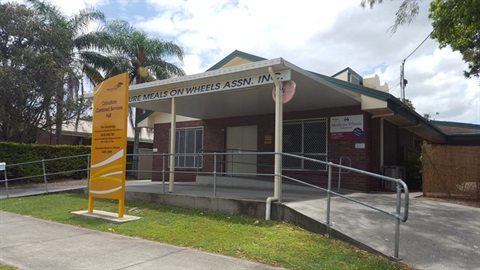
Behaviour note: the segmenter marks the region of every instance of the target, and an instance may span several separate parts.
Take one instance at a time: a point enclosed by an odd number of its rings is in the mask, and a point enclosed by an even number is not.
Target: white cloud
[[[448,48],[440,50],[436,41],[429,39],[409,57],[432,29],[428,16],[429,1],[422,1],[419,15],[414,23],[407,27],[400,27],[395,35],[387,31],[394,21],[394,15],[401,1],[386,1],[372,9],[359,7],[360,0],[324,1],[298,0],[294,2],[278,0],[205,0],[149,0],[132,2],[124,0],[90,0],[89,3],[104,11],[116,10],[121,18],[127,17],[132,24],[153,36],[175,42],[185,49],[184,70],[189,74],[202,72],[236,49],[267,58],[281,57],[303,68],[324,74],[330,75],[348,66],[362,75],[378,73],[381,79],[389,84],[393,95],[400,96],[399,78],[401,61],[408,57],[405,64],[405,77],[409,82],[406,88],[406,97],[412,101],[420,114],[427,113],[434,115],[438,112],[436,120],[468,122],[480,124],[480,88],[478,79],[465,79],[462,72],[466,67],[459,54]],[[67,12],[73,13],[84,6],[83,2],[56,0],[52,2]]]

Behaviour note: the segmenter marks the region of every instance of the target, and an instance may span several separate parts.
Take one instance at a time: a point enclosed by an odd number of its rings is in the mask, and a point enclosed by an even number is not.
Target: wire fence
[[[226,156],[272,156],[279,155],[290,160],[301,159],[303,164],[307,163],[316,164],[317,168],[326,168],[325,172],[328,178],[327,187],[317,186],[286,175],[277,175],[272,173],[244,172],[240,171],[233,174],[237,177],[277,177],[326,192],[327,196],[327,202],[325,222],[327,226],[331,225],[330,210],[333,196],[361,205],[392,217],[395,221],[394,259],[398,259],[400,235],[400,222],[407,222],[409,210],[409,193],[407,185],[402,180],[357,169],[351,167],[347,158],[340,158],[338,164],[308,157],[285,153],[265,152],[250,152],[209,152],[186,154],[169,154],[155,153],[150,155],[155,156],[157,161],[161,159],[161,168],[156,170],[145,170],[154,173],[160,173],[163,188],[162,192],[165,193],[165,182],[168,175],[180,173],[211,176],[213,180],[213,196],[216,197],[217,184],[216,179],[220,176],[232,176],[232,172],[227,172],[223,169],[227,160]],[[9,183],[17,181],[42,179],[46,193],[49,192],[48,184],[50,179],[58,178],[58,176],[76,176],[89,178],[90,155],[75,156],[12,164],[7,164],[0,166],[4,171],[4,179],[0,180],[0,184],[4,184],[7,195],[9,197]],[[383,206],[378,206],[349,197],[334,191],[333,183],[334,179],[334,172],[339,173],[337,192],[340,188],[342,174],[358,174],[392,183],[396,187],[395,212]],[[179,171],[174,168],[169,168],[169,160],[180,156],[185,158],[194,157],[198,158],[201,154],[197,167],[203,166],[201,170]],[[9,171],[16,170],[22,167],[35,168],[40,167],[42,171],[30,170],[32,174],[8,178]],[[65,161],[83,164],[75,169],[67,169],[53,164]],[[212,162],[212,166],[205,166],[206,161]]]

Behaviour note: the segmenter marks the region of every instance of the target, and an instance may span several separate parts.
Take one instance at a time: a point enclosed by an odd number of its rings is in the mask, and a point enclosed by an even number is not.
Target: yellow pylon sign
[[[101,198],[114,199],[119,200],[118,217],[122,218],[124,214],[125,182],[126,174],[127,136],[128,96],[128,73],[124,73],[105,80],[94,88],[93,109],[93,124],[92,133],[91,156],[90,178],[89,193],[88,212],[93,212],[94,204],[94,198]]]

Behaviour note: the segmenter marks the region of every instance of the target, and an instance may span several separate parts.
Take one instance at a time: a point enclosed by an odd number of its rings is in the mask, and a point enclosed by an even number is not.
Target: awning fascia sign
[[[218,80],[212,80],[212,82],[208,82],[188,85],[184,87],[180,87],[168,89],[164,89],[135,95],[130,95],[129,100],[129,104],[139,103],[141,102],[168,99],[175,97],[180,97],[208,93],[229,91],[253,87],[261,85],[273,83],[273,79],[266,69],[265,73],[261,74],[239,77],[231,79],[222,80],[222,77],[218,77]],[[280,70],[274,72],[278,81],[287,81],[291,79],[291,70],[288,69]]]

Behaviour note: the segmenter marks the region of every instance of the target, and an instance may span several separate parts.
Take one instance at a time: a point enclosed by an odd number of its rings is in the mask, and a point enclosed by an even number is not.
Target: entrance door
[[[226,146],[228,153],[235,153],[242,152],[247,153],[251,152],[253,155],[227,155],[226,160],[227,163],[226,170],[229,173],[257,173],[257,157],[255,152],[257,151],[257,128],[256,124],[251,126],[245,126],[227,127]]]

